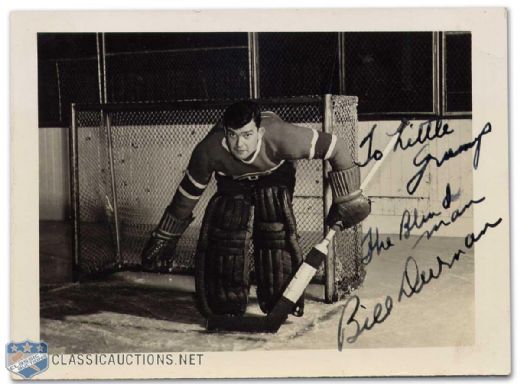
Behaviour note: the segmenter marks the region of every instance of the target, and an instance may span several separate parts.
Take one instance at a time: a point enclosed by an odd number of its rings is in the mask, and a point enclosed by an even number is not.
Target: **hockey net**
[[[201,102],[108,104],[73,106],[70,143],[71,147],[71,174],[74,227],[74,260],[75,276],[79,280],[118,270],[139,269],[141,260],[140,254],[151,232],[157,224],[183,176],[193,149],[219,120],[230,102]],[[258,100],[261,109],[273,111],[288,122],[334,133],[346,140],[353,158],[357,157],[356,131],[357,127],[357,97],[330,96],[269,100]],[[330,194],[324,184],[325,164],[320,160],[302,160],[297,163],[297,180],[293,203],[301,245],[305,254],[324,236],[324,214],[330,204]],[[336,236],[334,251],[329,258],[331,268],[322,268],[317,275],[318,280],[329,286],[326,299],[330,301],[353,290],[362,282],[364,274],[360,245],[361,229],[357,227],[342,232]],[[201,222],[207,202],[217,189],[211,182],[194,210],[195,219],[178,243],[173,273],[191,273],[194,268],[194,259]]]

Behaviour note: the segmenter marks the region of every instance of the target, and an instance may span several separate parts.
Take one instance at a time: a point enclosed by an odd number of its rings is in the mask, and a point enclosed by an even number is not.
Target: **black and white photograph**
[[[35,296],[38,335],[24,338],[49,355],[48,363],[23,368],[19,362],[31,356],[21,340],[12,340],[8,369],[21,377],[62,378],[77,364],[84,370],[77,378],[348,376],[404,374],[399,368],[330,367],[330,371],[281,366],[259,375],[248,360],[242,370],[207,368],[216,351],[247,359],[246,351],[277,358],[277,351],[372,356],[393,350],[420,358],[422,353],[444,354],[459,350],[480,351],[482,343],[481,290],[508,267],[508,153],[498,148],[507,137],[507,109],[480,108],[482,97],[482,65],[481,31],[472,25],[479,11],[467,11],[467,22],[396,28],[383,21],[360,28],[318,10],[305,13],[283,11],[243,12],[246,19],[269,15],[276,19],[322,16],[333,21],[324,28],[306,27],[296,21],[279,31],[260,22],[249,29],[234,24],[242,16],[231,11],[229,28],[161,28],[168,18],[204,20],[210,13],[173,13],[145,19],[150,24],[132,28],[129,15],[121,15],[121,25],[81,24],[81,12],[71,13],[70,28],[32,26],[31,40],[35,67],[34,135],[37,181],[30,192],[37,198],[37,240]],[[497,347],[504,358],[480,372],[470,351],[458,367],[454,361],[443,374],[506,374],[509,358],[505,348]],[[497,284],[504,300],[494,301],[504,334],[496,333],[497,346],[508,337],[508,278]],[[492,9],[484,16],[497,23],[497,51],[501,55],[505,37],[499,9]],[[423,363],[406,373],[441,374],[439,365]],[[92,371],[94,365],[110,366],[115,358],[113,377]],[[39,15],[18,13],[15,27]],[[498,59],[497,86],[507,73]],[[123,373],[124,364],[141,373]],[[357,17],[342,9],[346,21]],[[462,8],[452,16],[465,20]],[[154,366],[163,369],[160,374],[149,374]],[[497,101],[507,97],[507,91],[495,95]],[[495,255],[484,252],[495,244]],[[12,214],[22,216],[20,205]],[[66,20],[58,12],[54,20]]]

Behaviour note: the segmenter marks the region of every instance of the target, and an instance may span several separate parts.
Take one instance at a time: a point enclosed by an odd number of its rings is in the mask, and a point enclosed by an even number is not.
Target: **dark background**
[[[250,69],[251,36],[246,33],[120,33],[95,34],[45,33],[38,34],[39,123],[41,127],[69,125],[70,103],[127,102],[216,99],[235,99],[252,97],[252,83],[257,83],[259,97],[299,96],[332,93],[359,96],[359,120],[428,116],[471,118],[471,34],[461,32],[296,32],[291,33],[260,33],[251,35],[258,47],[258,68],[256,72]]]

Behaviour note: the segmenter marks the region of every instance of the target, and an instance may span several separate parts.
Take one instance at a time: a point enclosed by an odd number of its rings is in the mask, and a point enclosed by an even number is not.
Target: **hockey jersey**
[[[261,132],[255,151],[248,159],[242,160],[233,156],[228,146],[223,129],[213,129],[194,149],[184,176],[176,191],[170,207],[171,212],[179,219],[183,219],[189,216],[211,179],[213,173],[238,180],[255,180],[261,177],[272,173],[286,162],[304,159],[323,159],[329,160],[333,170],[346,169],[353,165],[345,142],[335,135],[300,126],[285,122],[273,112],[263,112],[261,116]]]

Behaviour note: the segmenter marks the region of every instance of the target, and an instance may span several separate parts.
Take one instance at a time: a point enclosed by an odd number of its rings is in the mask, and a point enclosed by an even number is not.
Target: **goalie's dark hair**
[[[254,102],[248,100],[238,102],[231,105],[225,110],[223,117],[223,122],[224,128],[238,129],[249,123],[250,121],[254,120],[256,127],[259,128],[261,120],[259,105]]]

